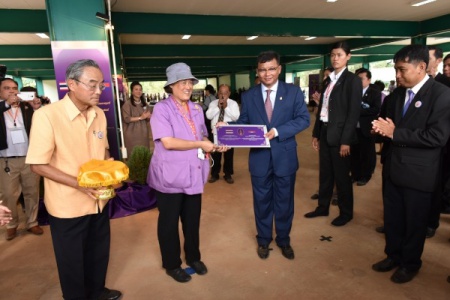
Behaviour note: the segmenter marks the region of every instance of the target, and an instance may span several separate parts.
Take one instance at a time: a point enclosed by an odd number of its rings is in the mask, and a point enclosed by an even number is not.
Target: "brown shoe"
[[[38,235],[42,235],[44,231],[43,230],[39,225],[35,225],[37,226],[34,226],[28,229],[27,231],[33,234]]]
[[[6,231],[6,240],[10,241],[11,240],[15,238],[16,236],[17,228],[8,228]]]

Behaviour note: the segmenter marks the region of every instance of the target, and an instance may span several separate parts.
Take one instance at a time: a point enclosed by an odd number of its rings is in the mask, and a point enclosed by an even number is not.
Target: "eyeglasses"
[[[275,67],[272,67],[268,69],[257,69],[258,73],[271,73],[275,72],[278,68],[279,66]]]
[[[82,83],[87,89],[88,87],[88,90],[92,91],[96,91],[98,87],[99,90],[100,88],[100,91],[104,91],[106,88],[106,86],[104,84],[100,83],[97,85],[89,85],[83,82],[78,80],[79,79],[73,79],[77,82]]]

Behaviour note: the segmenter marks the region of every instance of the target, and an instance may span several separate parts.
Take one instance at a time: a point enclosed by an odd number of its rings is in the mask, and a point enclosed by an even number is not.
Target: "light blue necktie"
[[[403,117],[405,115],[407,110],[413,99],[415,95],[413,91],[412,90],[408,90],[409,97],[405,105],[404,106],[402,114]]]

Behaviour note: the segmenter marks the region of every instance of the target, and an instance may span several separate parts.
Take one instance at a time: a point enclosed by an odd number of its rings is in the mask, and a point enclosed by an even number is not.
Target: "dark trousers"
[[[275,219],[276,241],[277,245],[284,246],[290,244],[290,234],[294,212],[294,192],[296,173],[288,176],[280,177],[276,176],[271,168],[266,176],[262,177],[251,176],[253,192],[254,210],[257,232],[257,241],[259,245],[268,245],[272,240],[273,223]]]
[[[445,160],[444,153],[441,153],[441,160],[439,174],[437,182],[435,191],[433,192],[431,205],[429,218],[427,227],[434,229],[436,229],[439,227],[440,215],[442,209],[444,205],[443,195],[445,183],[445,172],[448,167],[444,164]]]
[[[223,167],[223,171],[225,175],[225,177],[228,177],[234,174],[233,166],[234,148],[231,148],[231,149],[223,153],[224,161]],[[220,169],[221,171],[221,166],[222,152],[213,152],[211,154],[214,161],[214,164],[211,169],[211,176],[214,177],[219,177]]]
[[[420,269],[422,263],[421,258],[426,237],[426,231],[432,198],[432,193],[397,186],[389,179],[385,180],[384,211],[384,222],[386,243],[385,252],[387,256],[397,261],[401,266],[406,268],[410,271],[415,271]]]
[[[159,210],[158,225],[158,238],[162,257],[163,269],[172,270],[180,267],[182,262],[180,257],[181,253],[179,230],[179,219],[181,218],[182,227],[184,238],[184,250],[187,264],[200,260],[201,258],[199,247],[199,232],[201,209],[201,194],[191,195],[180,193],[172,194],[156,192],[157,205]]]
[[[327,126],[323,125],[321,130],[320,139],[319,162],[319,189],[318,210],[325,212],[329,211],[330,204],[333,192],[334,183],[336,185],[339,202],[338,200],[338,204],[340,211],[340,215],[352,218],[353,216],[353,188],[350,174],[351,156],[341,157],[339,153],[340,149],[340,146],[330,146],[327,142]]]
[[[106,205],[102,213],[83,216],[75,218],[57,218],[53,216],[49,216],[49,220],[53,244],[58,270],[61,287],[64,299],[98,299],[105,286],[105,281],[109,259],[110,243],[110,238],[109,205]]]
[[[358,144],[351,145],[351,168],[352,178],[356,180],[367,179],[365,180],[370,180],[374,171],[376,163],[375,138],[371,136],[369,137],[363,135],[360,128],[357,128]]]

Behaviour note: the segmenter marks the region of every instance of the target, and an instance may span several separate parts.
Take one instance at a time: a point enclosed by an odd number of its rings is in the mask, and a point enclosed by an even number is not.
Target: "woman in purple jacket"
[[[178,226],[179,219],[181,219],[185,242],[184,247],[187,265],[191,266],[197,274],[202,275],[207,273],[207,269],[201,258],[199,247],[199,231],[201,208],[201,197],[209,172],[209,153],[216,151],[227,151],[226,147],[218,147],[209,141],[201,105],[190,102],[193,86],[199,82],[191,73],[189,66],[183,63],[177,63],[168,67],[166,71],[167,79],[164,90],[171,95],[166,99],[156,104],[150,121],[155,144],[155,148],[150,165],[147,182],[150,187],[155,190],[159,212],[158,225],[158,237],[162,258],[162,262],[167,274],[179,282],[187,282],[192,278],[186,271],[181,268],[180,245]]]

